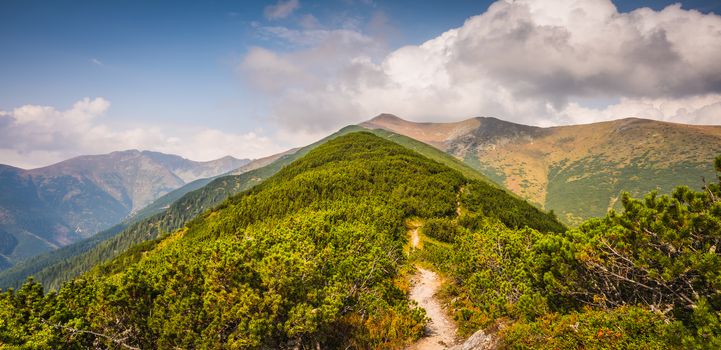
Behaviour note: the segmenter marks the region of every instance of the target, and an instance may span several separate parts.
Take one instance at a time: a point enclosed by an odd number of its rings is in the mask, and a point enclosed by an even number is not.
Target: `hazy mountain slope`
[[[186,194],[201,188],[205,186],[216,178],[221,176],[232,175],[238,175],[264,167],[284,156],[295,152],[299,149],[292,149],[287,151],[276,154],[266,157],[253,160],[239,167],[224,173],[215,176],[199,179],[191,182],[158,198],[150,204],[133,214],[134,218],[142,219],[161,212],[166,209],[174,202],[182,197]]]
[[[246,172],[264,167],[274,162],[280,158],[285,156],[292,155],[303,148],[294,148],[283,152],[269,156],[252,160],[252,161],[222,175],[238,175]]]
[[[631,118],[601,123],[545,128],[520,125],[492,118],[475,118],[455,123],[414,123],[389,115],[382,115],[360,125],[369,128],[379,128],[393,131],[433,145],[455,156],[521,196],[548,209],[553,209],[566,223],[577,223],[586,218],[603,215],[608,209],[618,207],[619,192],[628,191],[637,196],[655,188],[668,193],[675,185],[684,184],[696,187],[702,178],[711,179],[715,173],[707,161],[721,152],[721,127],[686,125]]]
[[[0,165],[0,203],[10,203],[8,204],[0,204],[0,231],[4,242],[1,254],[5,257],[4,261],[9,264],[11,260],[19,257],[30,256],[45,251],[58,247],[58,242],[50,242],[44,237],[22,228],[29,228],[41,232],[49,232],[62,229],[53,224],[61,220],[52,207],[41,200],[30,177],[21,169]]]
[[[251,161],[247,159],[238,159],[228,156],[211,161],[199,162],[189,160],[176,155],[165,154],[157,152],[147,151],[142,151],[143,156],[150,158],[162,164],[173,172],[177,176],[187,183],[199,179],[213,177],[243,166]]]
[[[191,221],[184,228],[133,247],[74,282],[63,286],[56,299],[42,308],[59,317],[50,324],[74,322],[88,330],[114,338],[119,333],[126,344],[140,348],[400,348],[423,333],[423,312],[413,309],[396,282],[405,269],[405,218],[456,217],[459,199],[473,198],[472,215],[464,218],[470,223],[492,216],[513,227],[528,226],[544,231],[564,229],[553,217],[484,181],[469,179],[453,169],[366,131],[335,137],[312,150],[258,186],[237,195]],[[66,337],[63,326],[43,340],[56,347],[86,347],[109,338]],[[9,310],[8,329],[12,329],[23,314]],[[8,335],[8,344],[22,343],[22,330]],[[36,333],[38,328],[23,328]]]
[[[213,176],[229,171],[247,163],[247,160],[239,160],[228,157],[208,162],[195,162],[176,156],[153,152],[123,151],[103,155],[83,156],[71,159],[46,167],[28,170],[0,165],[0,237],[3,243],[2,253],[5,262],[18,261],[77,241],[90,236],[119,222],[129,214],[145,206],[157,198],[185,184],[185,180],[193,180],[200,176]]]

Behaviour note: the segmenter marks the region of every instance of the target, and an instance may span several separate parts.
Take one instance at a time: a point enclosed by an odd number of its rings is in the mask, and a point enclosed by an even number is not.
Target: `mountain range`
[[[544,128],[517,124],[493,118],[479,117],[453,123],[423,123],[408,121],[390,114],[383,114],[361,124],[362,128],[387,131],[423,142],[458,159],[490,180],[544,209],[551,210],[566,224],[575,225],[591,217],[604,215],[609,209],[618,209],[623,190],[637,196],[652,190],[668,192],[676,185],[683,184],[698,188],[704,179],[714,179],[713,167],[706,160],[721,152],[721,127],[686,125],[631,118],[601,123]],[[102,155],[78,157],[42,168],[26,170],[0,164],[0,268],[6,268],[21,260],[76,242],[126,220],[128,224],[161,212],[189,192],[202,188],[221,175],[238,175],[270,164],[285,155],[294,154],[295,150],[252,161],[227,157],[207,162],[195,162],[177,156],[147,151],[123,151]]]
[[[490,117],[480,117],[452,123],[421,123],[408,121],[389,114],[383,114],[359,125],[371,129],[384,129],[425,142],[456,157],[516,194],[547,210],[553,210],[563,222],[573,225],[591,217],[604,215],[608,210],[620,207],[620,194],[625,191],[637,196],[653,190],[668,194],[676,185],[687,185],[697,189],[704,180],[713,180],[716,176],[710,160],[721,153],[721,126],[688,125],[633,118],[598,123],[544,128],[517,124]]]
[[[690,178],[705,175],[701,166],[687,168],[687,178],[674,173],[696,158],[681,155],[711,155],[716,147],[715,127],[694,127],[632,119],[575,127],[572,131],[525,126],[484,117],[457,123],[414,123],[384,114],[359,126],[348,126],[311,145],[244,164],[233,170],[188,182],[126,216],[119,224],[92,236],[0,271],[0,308],[0,341],[13,347],[35,344],[42,348],[281,348],[428,349],[424,344],[437,343],[428,324],[443,322],[442,349],[530,348],[702,348],[707,342],[721,343],[714,326],[721,298],[718,244],[721,184],[711,178],[721,172],[721,157],[717,158],[707,184]],[[564,225],[546,203],[532,204],[521,197],[530,197],[487,164],[499,148],[508,148],[499,164],[524,170],[535,146],[537,161],[561,159],[546,177],[565,175],[566,199],[582,209],[599,196],[585,177],[639,186],[640,178],[653,190],[674,179],[704,190],[698,192],[680,186],[670,196],[650,194],[642,201],[620,194],[618,213],[609,213],[604,220],[591,219],[576,227]],[[682,150],[671,149],[638,142],[653,136]],[[615,135],[630,151],[594,140]],[[560,146],[566,142],[585,152],[582,157]],[[595,156],[596,168],[585,165],[589,156]],[[582,172],[579,178],[567,179],[572,171]],[[559,210],[569,222],[578,218]],[[638,170],[648,167],[658,178]],[[657,153],[667,152],[665,164]]]
[[[488,179],[546,210],[551,210],[566,224],[573,225],[620,207],[620,195],[624,190],[636,196],[654,190],[668,193],[675,185],[684,184],[697,188],[705,179],[714,179],[713,167],[706,160],[721,152],[721,127],[686,125],[632,118],[600,123],[544,128],[517,124],[493,118],[479,117],[453,123],[423,123],[408,121],[390,114],[382,114],[359,125],[369,130],[384,130],[428,144],[458,159]],[[21,260],[76,242],[127,220],[127,225],[163,211],[186,194],[206,186],[218,175],[237,175],[266,166],[285,155],[294,154],[295,150],[252,161],[227,157],[207,162],[195,162],[177,156],[147,151],[124,151],[101,155],[78,157],[42,168],[26,170],[0,164],[0,268],[6,268]]]
[[[178,156],[148,151],[128,150],[103,155],[81,156],[41,168],[26,170],[0,164],[0,251],[0,267],[7,267],[14,262],[67,245],[90,236],[119,222],[124,218],[143,208],[159,197],[198,179],[217,176],[247,164],[249,160],[227,157],[205,162],[195,162]]]

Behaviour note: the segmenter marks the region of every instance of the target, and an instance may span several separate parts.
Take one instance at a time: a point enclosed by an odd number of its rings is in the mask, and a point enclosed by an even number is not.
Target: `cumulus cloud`
[[[606,0],[555,0],[551,1],[516,1],[512,3],[498,2],[492,5],[486,13],[468,20],[458,31],[455,39],[444,43],[444,47],[454,52],[449,61],[453,78],[461,81],[481,75],[487,75],[510,89],[519,96],[540,96],[561,102],[570,96],[615,95],[653,97],[681,97],[710,92],[721,92],[721,67],[717,63],[721,53],[721,17],[682,9],[678,3],[658,12],[648,9],[641,9],[628,13],[619,13],[611,2]]]
[[[359,93],[366,88],[385,83],[385,78],[379,68],[373,62],[375,57],[381,57],[385,50],[382,44],[373,38],[358,31],[347,29],[310,29],[298,30],[281,27],[266,27],[259,30],[295,48],[289,52],[281,53],[258,47],[251,48],[238,67],[239,74],[256,88],[274,101],[272,118],[280,126],[289,130],[309,132],[319,138],[339,125],[338,121],[350,115],[357,117],[364,115],[365,110],[355,102],[346,98],[350,93]]]
[[[258,28],[263,34],[296,46],[279,53],[260,48],[251,49],[238,68],[246,80],[266,93],[272,104],[273,116],[280,126],[309,131],[328,131],[382,112],[391,112],[410,119],[443,121],[481,115],[494,116],[521,123],[547,125],[597,121],[634,116],[689,123],[720,124],[721,76],[721,17],[673,5],[659,11],[644,8],[621,14],[610,0],[518,0],[495,2],[485,13],[469,18],[463,24],[419,45],[410,45],[386,52],[380,38],[357,29],[293,29],[282,27]],[[586,104],[588,100],[618,101],[601,107]],[[259,63],[261,55],[268,58]]]
[[[287,17],[291,15],[294,11],[300,7],[300,4],[298,0],[288,0],[286,1],[280,0],[274,5],[270,5],[264,8],[264,14],[267,19],[272,20],[282,19]]]
[[[691,124],[710,125],[721,125],[721,94],[709,94],[705,95],[678,99],[630,98],[622,98],[620,102],[601,108],[595,108],[585,107],[575,102],[571,103],[562,111],[562,118],[569,123],[578,124],[629,117],[634,117]]]
[[[8,111],[0,111],[0,158],[4,163],[25,168],[31,168],[46,165],[79,155],[104,153],[127,149],[145,149],[180,155],[193,160],[209,160],[231,155],[242,158],[249,157],[253,158],[268,155],[282,151],[271,138],[255,132],[243,133],[232,133],[204,127],[190,126],[177,126],[141,125],[123,128],[111,127],[103,119],[111,103],[102,97],[92,99],[86,98],[75,103],[70,109],[62,110],[49,106],[27,105],[21,106]]]

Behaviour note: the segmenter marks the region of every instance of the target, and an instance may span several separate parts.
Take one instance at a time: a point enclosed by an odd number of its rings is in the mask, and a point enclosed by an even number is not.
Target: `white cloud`
[[[561,113],[562,118],[568,123],[574,124],[610,120],[629,117],[633,117],[692,124],[698,124],[717,125],[721,124],[721,94],[710,94],[685,98],[669,99],[659,98],[661,99],[643,98],[638,99],[630,98],[622,98],[620,102],[601,108],[594,108],[584,107],[575,102],[568,105]]]
[[[253,72],[247,76],[255,85],[265,91],[269,92],[282,90],[287,80],[297,81],[301,81],[312,78],[310,74],[304,72],[302,68],[295,65],[292,61],[273,52],[262,48],[251,48],[248,53],[244,58],[239,70],[241,74],[247,71]]]
[[[128,149],[145,149],[180,155],[193,160],[210,160],[229,155],[241,158],[255,158],[276,153],[283,150],[270,138],[256,132],[236,133],[196,126],[138,125],[121,128],[110,127],[108,123],[103,121],[104,115],[110,107],[110,102],[100,97],[94,99],[86,98],[79,101],[66,111],[47,106],[26,105],[7,111],[0,111],[0,163],[29,168],[46,165],[79,155],[88,154],[96,154]]]
[[[721,64],[721,17],[671,5],[660,12],[645,8],[621,14],[609,0],[518,0],[496,2],[483,14],[469,18],[464,24],[424,43],[386,52],[381,39],[364,33],[355,26],[348,29],[293,29],[282,27],[260,27],[260,33],[289,44],[291,49],[278,52],[257,48],[250,51],[239,67],[247,81],[264,91],[272,102],[273,117],[281,128],[319,133],[360,121],[381,112],[391,112],[410,119],[443,121],[481,115],[497,117],[526,124],[545,125],[597,121],[634,116],[689,123],[721,124]],[[584,105],[589,100],[620,101],[604,107]],[[271,58],[263,65],[251,64],[259,53]]]
[[[286,1],[280,0],[274,5],[270,5],[264,8],[264,14],[267,19],[272,20],[282,19],[287,17],[291,15],[294,11],[300,7],[300,4],[298,0],[288,0]]]
[[[609,0],[518,0],[494,2],[485,13],[469,18],[463,24],[421,44],[389,50],[384,42],[393,21],[380,12],[364,23],[357,17],[340,17],[333,21],[336,28],[323,25],[310,15],[299,18],[299,29],[280,26],[255,26],[261,36],[281,44],[278,51],[260,47],[251,48],[238,66],[238,74],[260,94],[258,101],[271,101],[271,119],[278,126],[270,135],[260,131],[239,133],[190,125],[127,125],[114,128],[106,115],[111,103],[102,98],[80,100],[67,110],[47,106],[27,105],[0,112],[0,163],[32,167],[52,163],[76,155],[137,148],[177,154],[196,160],[207,160],[224,156],[259,157],[282,151],[278,145],[296,146],[310,143],[347,124],[357,123],[385,111],[414,120],[448,121],[474,116],[492,116],[521,123],[544,126],[574,123],[585,123],[629,117],[637,117],[696,124],[721,124],[721,16],[682,9],[678,4],[659,11],[641,9],[621,14]],[[301,4],[293,0],[266,7],[268,19],[289,17]]]

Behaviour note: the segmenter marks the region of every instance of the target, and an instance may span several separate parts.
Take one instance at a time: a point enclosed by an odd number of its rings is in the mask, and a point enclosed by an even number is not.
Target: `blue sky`
[[[407,46],[417,47],[451,29],[463,27],[467,18],[487,12],[492,1],[446,1],[440,2],[357,0],[317,1],[50,1],[6,0],[0,2],[0,113],[0,137],[23,139],[15,144],[0,141],[0,162],[31,168],[83,153],[99,153],[127,147],[154,148],[194,158],[211,158],[227,153],[240,157],[258,157],[315,140],[343,125],[368,119],[376,112],[393,112],[409,119],[443,121],[488,114],[528,124],[549,125],[605,119],[610,111],[601,109],[628,99],[669,99],[698,109],[716,104],[717,80],[695,90],[690,84],[678,87],[667,81],[629,91],[608,85],[573,87],[580,95],[564,90],[553,95],[519,88],[505,78],[519,74],[533,76],[534,72],[507,72],[505,65],[478,74],[484,88],[498,84],[517,99],[516,104],[552,105],[552,111],[534,115],[493,106],[503,103],[500,95],[474,106],[423,113],[389,102],[368,108],[364,101],[378,88],[356,88],[341,102],[322,100],[315,104],[285,104],[295,99],[308,100],[323,94],[300,97],[299,92],[339,90],[347,92],[347,85],[374,76],[373,72],[344,81],[359,61],[366,62],[362,69],[385,70]],[[669,15],[681,16],[693,9],[714,22],[721,8],[717,0],[684,1],[681,9]],[[647,6],[656,14],[674,1],[614,1],[619,14]],[[69,145],[77,136],[60,129],[75,122],[95,138]],[[708,122],[709,117],[688,116],[687,120],[662,111],[657,119],[687,122]],[[245,140],[245,145],[213,144],[204,151],[202,141],[210,139]],[[44,121],[49,128],[38,135],[20,126],[22,120],[32,120],[35,129]],[[184,140],[204,131],[208,137],[188,141],[188,146],[166,146],[169,140]],[[577,114],[587,116],[586,120],[560,116],[576,105],[589,109]],[[442,85],[440,81],[424,85],[418,98]],[[274,17],[270,14],[276,4],[290,10]],[[39,111],[20,110],[24,106],[47,107]],[[414,104],[405,93],[399,103]],[[21,113],[40,113],[43,117],[28,117]],[[594,1],[611,4],[606,0],[585,0],[591,7]],[[287,80],[290,87],[273,86]],[[353,102],[351,107],[343,107],[348,100]],[[546,0],[550,12],[553,0]]]
[[[282,24],[295,27],[300,14],[310,14],[329,26],[341,26],[343,21],[356,19],[361,27],[376,13],[382,11],[392,18],[395,34],[390,45],[396,46],[422,42],[452,27],[460,25],[470,15],[482,12],[490,2],[474,1],[449,2],[442,7],[410,1],[374,2],[371,6],[363,2],[336,1],[302,2],[296,14],[279,21],[270,21],[263,17],[264,8],[274,2],[228,1],[10,1],[0,2],[0,45],[4,52],[0,57],[0,110],[27,104],[40,104],[66,108],[82,97],[102,96],[113,102],[112,115],[133,119],[151,119],[164,122],[181,121],[194,122],[196,118],[203,118],[210,126],[236,128],[238,121],[255,126],[259,122],[245,116],[263,114],[248,98],[243,83],[234,73],[234,66],[250,46],[260,46],[283,50],[285,45],[259,36],[253,24]]]

